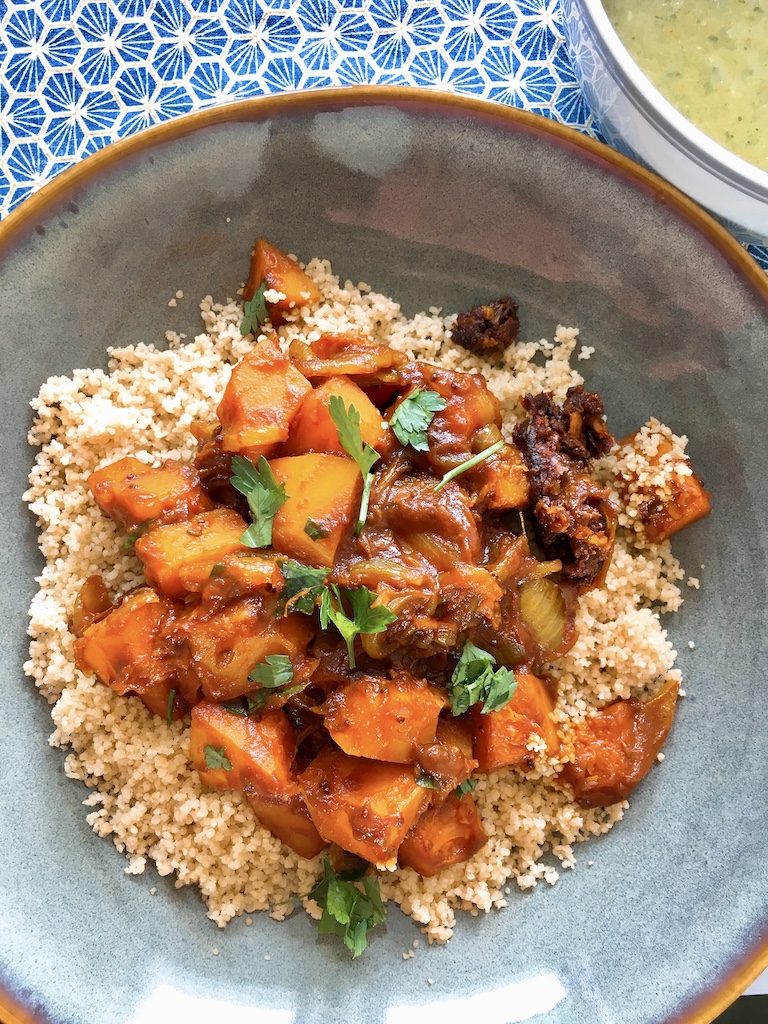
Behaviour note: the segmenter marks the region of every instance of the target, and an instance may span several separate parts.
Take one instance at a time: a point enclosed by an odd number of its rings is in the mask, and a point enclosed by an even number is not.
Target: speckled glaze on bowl
[[[212,1022],[403,1024],[430,1019],[506,1024],[530,1019],[553,1024],[706,1024],[768,964],[768,883],[764,847],[768,720],[765,692],[768,471],[764,431],[768,368],[768,280],[736,243],[690,201],[610,149],[537,117],[475,101],[407,90],[368,90],[292,95],[234,105],[162,126],[92,157],[33,197],[0,227],[0,346],[4,387],[2,410],[2,686],[0,818],[0,1010],[10,1019],[71,1024],[151,1024]],[[433,304],[454,310],[510,290],[519,299],[525,336],[551,336],[556,323],[577,324],[597,354],[582,368],[604,394],[612,428],[619,436],[654,414],[690,436],[693,462],[714,495],[714,514],[682,535],[676,550],[703,583],[669,625],[688,684],[663,764],[641,785],[621,826],[577,851],[579,864],[554,887],[510,893],[508,908],[482,917],[460,916],[455,939],[446,947],[420,945],[413,960],[401,959],[418,930],[397,910],[355,963],[300,912],[280,925],[262,915],[219,931],[206,917],[198,894],[155,875],[126,876],[123,858],[85,823],[84,788],[63,776],[63,752],[48,747],[49,710],[24,676],[26,612],[39,566],[35,525],[20,501],[33,452],[25,446],[32,397],[45,377],[105,362],[105,346],[199,330],[193,297],[232,295],[244,275],[250,246],[258,233],[299,254],[329,256],[337,272],[397,296],[409,313]],[[173,310],[166,303],[179,287],[187,297]]]
[[[563,27],[576,75],[608,141],[623,152],[642,161],[715,214],[741,241],[761,246],[768,245],[768,172],[749,163],[712,139],[681,114],[660,92],[637,65],[619,38],[600,0],[562,0]]]

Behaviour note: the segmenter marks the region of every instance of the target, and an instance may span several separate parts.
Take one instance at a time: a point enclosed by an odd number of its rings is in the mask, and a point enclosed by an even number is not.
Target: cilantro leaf
[[[232,764],[226,756],[225,747],[216,748],[211,745],[204,746],[204,754],[207,767],[214,770],[223,768],[226,771],[232,771]]]
[[[467,711],[469,707],[479,702],[484,702],[482,713],[487,714],[501,709],[511,700],[516,690],[517,684],[514,673],[506,668],[492,669],[497,660],[488,652],[467,641],[463,648],[449,685],[449,695],[453,714],[458,716]]]
[[[246,496],[253,522],[241,537],[241,543],[249,547],[258,548],[268,546],[272,543],[272,528],[275,514],[288,499],[284,485],[278,483],[266,459],[262,455],[255,466],[250,459],[236,455],[232,459],[233,473],[229,481],[235,488]]]
[[[313,540],[317,540],[325,538],[329,535],[328,531],[322,524],[318,524],[309,517],[304,527],[304,532]]]
[[[140,525],[130,530],[123,542],[121,550],[128,551],[133,549],[137,540],[143,535],[147,528],[151,525],[152,521],[151,518],[143,521]]]
[[[364,486],[360,509],[355,529],[356,534],[360,532],[367,516],[368,504],[373,476],[370,470],[380,457],[370,444],[362,440],[359,411],[351,403],[348,409],[340,395],[331,395],[328,405],[329,412],[336,426],[339,442],[344,449],[357,463],[363,478]]]
[[[169,693],[166,712],[166,723],[169,728],[172,724],[176,698],[176,690],[172,689]]]
[[[500,440],[476,455],[465,461],[451,470],[445,473],[439,482],[435,485],[434,489],[436,492],[440,490],[451,480],[479,464],[485,461],[503,448],[507,442]]]
[[[377,595],[365,587],[354,589],[340,588],[334,584],[323,591],[320,608],[321,627],[326,630],[331,622],[339,631],[347,645],[350,669],[355,667],[354,640],[357,635],[384,632],[390,623],[396,621],[397,616],[384,605],[373,605]],[[352,609],[352,617],[347,616],[342,601],[342,596],[346,597]]]
[[[280,569],[286,584],[282,594],[283,609],[285,614],[291,611],[297,611],[309,615],[313,613],[321,597],[329,570],[310,568],[294,561],[288,560],[280,564]]]
[[[398,405],[388,423],[402,445],[410,445],[418,451],[428,451],[427,430],[436,412],[446,408],[446,401],[436,392],[417,387]]]
[[[436,780],[424,770],[421,766],[417,765],[417,773],[415,780],[416,785],[424,788],[433,789],[438,789],[439,786]]]
[[[474,792],[478,781],[472,778],[468,778],[458,785],[454,791],[455,796],[460,799],[465,794]]]
[[[268,320],[269,316],[264,296],[268,286],[267,281],[262,281],[259,287],[255,292],[252,299],[244,302],[244,317],[240,325],[241,335],[257,334],[262,324]]]
[[[321,934],[340,934],[354,958],[359,957],[367,945],[367,937],[370,930],[385,921],[386,913],[380,894],[378,880],[367,876],[363,880],[363,890],[351,881],[346,880],[343,873],[336,874],[328,859],[323,859],[323,875],[309,892],[308,898],[312,899],[322,908],[322,916],[317,927]]]
[[[282,687],[290,684],[293,679],[294,673],[290,658],[286,654],[266,655],[265,662],[256,665],[249,675],[249,680],[259,683],[262,687],[271,688]]]

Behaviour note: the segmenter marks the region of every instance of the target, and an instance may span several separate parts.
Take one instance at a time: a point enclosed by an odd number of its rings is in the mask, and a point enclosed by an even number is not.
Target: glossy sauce
[[[640,67],[664,96],[690,121],[732,152],[768,171],[768,0],[604,0],[604,7],[622,41]]]

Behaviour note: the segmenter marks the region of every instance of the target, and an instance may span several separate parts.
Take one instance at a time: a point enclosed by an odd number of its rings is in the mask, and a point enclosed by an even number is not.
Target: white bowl
[[[768,245],[768,173],[741,159],[713,140],[689,121],[667,101],[637,66],[620,40],[599,0],[563,0],[563,25],[576,75],[607,140],[616,148],[650,167],[714,214],[740,241],[760,245]]]

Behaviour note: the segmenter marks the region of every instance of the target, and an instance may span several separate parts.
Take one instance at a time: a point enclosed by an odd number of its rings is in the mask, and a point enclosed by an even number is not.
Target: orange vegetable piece
[[[297,785],[293,787],[295,791],[289,796],[273,797],[264,795],[254,786],[247,784],[245,790],[249,801],[260,824],[302,857],[311,859],[329,844],[318,833]]]
[[[415,763],[418,747],[434,742],[439,714],[447,702],[445,696],[428,683],[403,671],[390,678],[364,676],[353,680],[333,692],[323,706],[326,727],[332,738],[342,750],[351,755],[404,764]]]
[[[296,735],[283,709],[268,709],[257,717],[237,715],[215,703],[203,700],[192,709],[190,732],[190,759],[203,784],[220,789],[244,789],[246,785],[257,786],[260,792],[275,796],[283,795],[295,790],[291,775],[291,769],[296,750]],[[232,766],[211,767],[206,756],[206,747],[214,748],[209,753],[209,760],[226,760]]]
[[[405,354],[363,335],[351,334],[333,334],[327,333],[307,344],[298,339],[292,340],[289,350],[291,358],[296,368],[309,378],[326,377],[337,377],[341,375],[372,377],[374,383],[400,382],[396,370],[407,362]]]
[[[82,635],[75,640],[74,649],[76,666],[83,672],[94,675],[120,695],[137,694],[150,710],[165,719],[171,690],[179,688],[175,676],[176,664],[165,655],[161,642],[169,620],[174,614],[173,602],[149,588],[143,587],[129,594],[109,613],[86,628]],[[182,694],[174,704],[174,718],[182,717],[188,707]],[[196,687],[192,684],[191,693],[185,690],[185,695],[194,695]]]
[[[264,556],[260,551],[248,550],[227,555],[211,567],[207,564],[191,566],[180,571],[180,580],[187,591],[200,593],[203,601],[224,601],[250,594],[275,594],[284,587],[284,579],[276,559]]]
[[[545,740],[548,755],[555,755],[559,749],[560,741],[555,726],[551,718],[554,702],[541,679],[525,671],[515,670],[517,687],[511,701],[498,711],[482,714],[480,705],[474,705],[470,710],[474,734],[474,755],[481,771],[489,772],[502,767],[518,764],[532,758],[532,753],[527,747],[533,733]]]
[[[290,455],[312,452],[321,452],[347,455],[339,441],[337,427],[329,412],[329,400],[334,395],[342,397],[346,409],[351,405],[360,413],[361,439],[380,453],[391,444],[392,433],[382,427],[383,416],[361,388],[345,375],[330,378],[306,395],[291,427],[290,437],[281,450],[281,454]]]
[[[471,481],[477,489],[479,502],[485,507],[492,510],[523,508],[529,501],[529,487],[528,472],[521,454],[514,445],[507,445],[497,453],[478,466],[472,473]]]
[[[330,746],[321,751],[299,778],[299,784],[310,813],[319,833],[329,842],[334,842],[349,852],[359,855],[379,867],[391,868],[395,866],[399,846],[428,803],[430,791],[416,784],[412,767],[350,756],[337,748]]]
[[[148,521],[173,522],[213,508],[213,504],[201,488],[200,478],[193,466],[170,460],[158,468],[149,467],[131,455],[101,468],[89,476],[88,484],[102,511],[111,518],[129,529],[134,529]]]
[[[398,861],[401,866],[410,867],[426,878],[434,876],[447,867],[468,860],[486,844],[487,837],[474,801],[470,794],[465,794],[460,798],[451,793],[442,803],[432,807],[421,816],[405,838],[398,851]]]
[[[650,701],[642,702],[634,698],[618,701],[599,710],[595,716],[581,720],[574,728],[572,763],[565,765],[560,777],[572,786],[575,798],[583,807],[606,806],[625,799],[648,772],[668,735],[673,720],[679,688],[677,681],[670,681]]]
[[[471,723],[468,716],[455,717],[451,714],[441,715],[438,722],[435,741],[420,747],[417,758],[420,768],[436,783],[437,791],[441,796],[453,791],[458,785],[469,778],[478,765],[473,756],[473,739]]]
[[[225,556],[243,548],[240,539],[249,525],[232,509],[217,508],[211,511],[200,513],[185,521],[151,527],[135,542],[135,550],[144,565],[146,577],[164,593],[180,599],[187,593],[181,575],[193,568],[201,569],[207,577],[215,564],[219,563]]]
[[[290,425],[304,398],[311,390],[311,385],[282,352],[276,335],[261,339],[234,367],[217,412],[222,427],[221,444],[224,452],[237,453],[256,461],[262,455],[268,457],[279,443],[288,439]]]
[[[332,565],[338,547],[351,521],[357,516],[362,488],[362,479],[359,468],[351,458],[328,454],[317,453],[273,459],[270,466],[278,482],[284,484],[288,499],[278,510],[273,521],[272,539],[275,550],[306,564],[322,567]],[[328,535],[314,540],[305,530],[309,519]]]
[[[248,280],[242,294],[246,301],[251,299],[262,281],[266,281],[268,287],[282,293],[286,298],[266,303],[271,322],[275,327],[286,323],[286,314],[302,306],[318,304],[320,297],[320,293],[316,285],[301,268],[297,262],[263,239],[258,239],[253,250]]]
[[[72,618],[69,623],[69,629],[76,636],[81,636],[89,626],[103,618],[113,608],[111,598],[101,575],[95,574],[88,577],[83,584],[75,601]]]
[[[305,649],[315,633],[312,620],[298,612],[282,618],[275,618],[271,607],[258,596],[246,596],[214,610],[204,605],[195,606],[176,623],[175,636],[180,640],[185,640],[194,670],[201,682],[204,694],[212,701],[228,701],[258,689],[258,685],[248,678],[255,665],[265,662],[267,655],[281,654],[290,657],[294,673],[293,683],[298,683],[309,679],[317,661],[306,657]]]
[[[671,494],[665,498],[650,496],[641,508],[639,517],[643,524],[645,536],[652,542],[659,543],[667,539],[684,527],[705,517],[711,510],[710,495],[704,488],[703,482],[691,469],[690,461],[685,457],[679,460],[691,473],[683,475],[671,471],[668,476],[668,484]],[[638,431],[621,441],[621,447],[633,447],[653,466],[659,465],[663,457],[673,449],[673,443],[666,437],[660,436],[655,455],[648,457],[642,453],[642,431]],[[625,480],[626,485],[631,488],[634,480]]]

